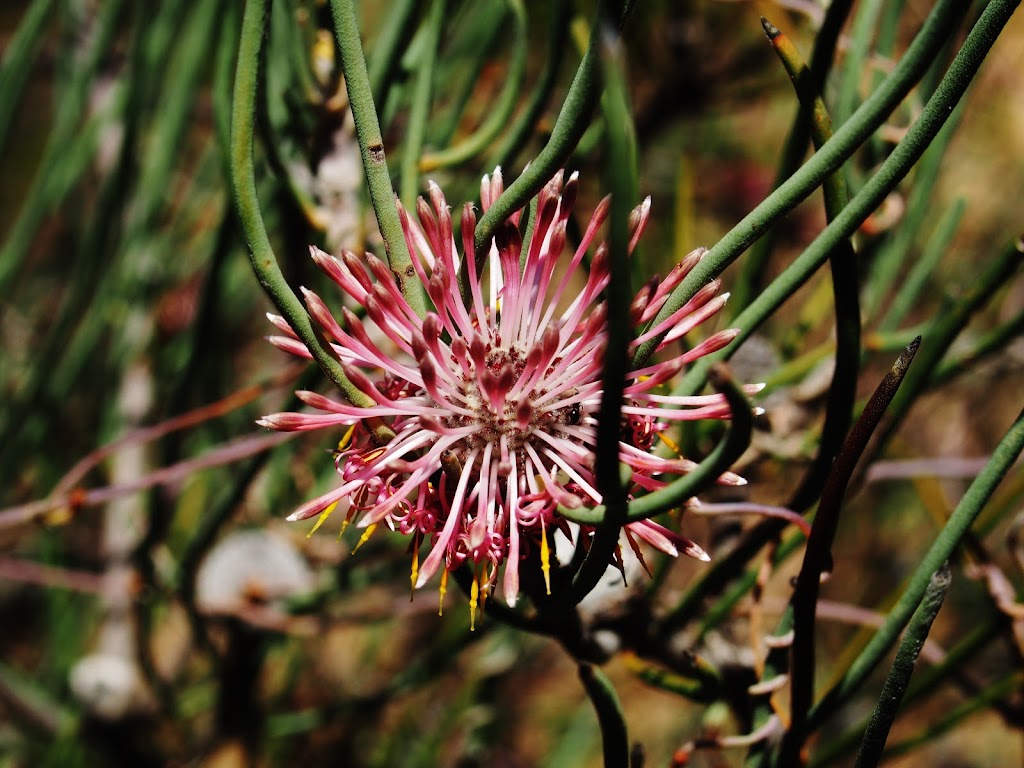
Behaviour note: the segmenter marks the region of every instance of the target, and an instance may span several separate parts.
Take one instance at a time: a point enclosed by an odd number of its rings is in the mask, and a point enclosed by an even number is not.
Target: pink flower
[[[304,289],[308,310],[334,345],[349,379],[374,401],[371,407],[359,407],[303,391],[298,397],[321,413],[278,413],[259,422],[280,431],[349,426],[336,458],[341,485],[297,509],[288,519],[300,520],[331,511],[339,502],[362,528],[384,524],[414,538],[413,553],[427,540],[430,550],[421,566],[414,554],[412,586],[420,588],[441,568],[443,577],[468,561],[474,573],[472,606],[492,592],[502,567],[504,598],[513,605],[519,592],[519,563],[530,547],[540,547],[542,566],[548,568],[547,528],[564,526],[556,507],[596,506],[602,502],[592,470],[608,320],[602,294],[610,278],[605,244],[597,246],[582,290],[574,287],[584,268],[581,264],[608,212],[608,198],[598,206],[564,272],[555,272],[566,243],[566,224],[578,192],[575,173],[564,185],[561,172],[539,193],[535,226],[529,242],[521,243],[518,214],[498,232],[491,249],[487,282],[477,273],[472,255],[476,216],[470,203],[463,208],[461,229],[469,289],[468,302],[461,298],[451,215],[440,188],[430,184],[430,204],[420,198],[417,225],[401,210],[402,224],[415,267],[434,308],[422,319],[409,307],[386,264],[369,254],[364,261],[347,252],[338,259],[311,247],[312,258],[350,299],[367,310],[365,320],[342,308],[344,324],[339,324],[318,295]],[[662,476],[688,473],[694,462],[654,455],[650,450],[667,425],[682,420],[730,417],[724,396],[674,397],[662,393],[663,385],[696,359],[731,342],[736,330],[718,332],[682,355],[668,357],[627,374],[619,459],[632,470],[633,488],[638,493],[664,486]],[[685,306],[635,339],[634,346],[665,333],[660,350],[713,316],[726,302],[715,280],[698,292]],[[630,309],[633,327],[645,327],[704,253],[702,249],[688,254],[663,280],[653,279],[637,295]],[[662,551],[708,559],[701,547],[656,523],[645,521],[628,524],[624,535],[636,553],[639,539]],[[285,336],[270,339],[292,354],[311,356],[282,318],[270,317]],[[372,416],[387,420],[395,434],[385,445],[376,443],[363,421]],[[631,252],[649,221],[649,198],[631,215]],[[482,205],[485,212],[502,191],[500,169],[482,182]],[[744,481],[728,472],[719,482],[739,484]],[[385,338],[398,352],[382,352]]]

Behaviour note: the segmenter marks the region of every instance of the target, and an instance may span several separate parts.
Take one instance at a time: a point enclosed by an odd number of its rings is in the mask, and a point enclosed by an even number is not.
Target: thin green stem
[[[503,193],[478,222],[475,234],[475,247],[478,273],[482,271],[484,260],[498,226],[526,204],[553,176],[556,171],[564,165],[584,133],[600,97],[600,57],[597,51],[597,32],[592,32],[590,43],[583,57],[555,124],[548,142],[531,164]],[[599,8],[596,28],[599,27],[602,12]],[[467,270],[460,270],[460,278],[464,279]]]
[[[852,0],[834,0],[829,5],[822,24],[816,37],[809,67],[813,77],[813,92],[820,94],[830,70],[841,30],[853,4]],[[771,227],[757,242],[743,262],[732,291],[732,306],[741,308],[746,306],[760,286],[774,245],[775,230]],[[807,148],[811,119],[811,104],[801,103],[790,128],[773,185],[773,190],[778,189],[799,167]]]
[[[971,526],[1007,472],[1024,448],[1024,412],[1022,412],[996,448],[983,470],[974,480],[916,569],[903,593],[888,614],[884,624],[870,641],[842,678],[809,712],[808,725],[815,728],[850,698],[897,640],[900,633],[926,592],[931,577],[950,557],[966,536]]]
[[[468,137],[455,146],[424,156],[419,162],[419,170],[424,172],[463,163],[479,154],[490,145],[507,125],[521,91],[525,75],[528,47],[526,12],[521,0],[507,0],[513,21],[512,40],[512,59],[505,77],[501,95],[482,124]]]
[[[932,199],[939,175],[945,167],[944,159],[966,106],[960,103],[929,147],[915,170],[913,187],[899,228],[886,240],[873,259],[865,291],[865,317],[875,316],[895,285],[899,283],[898,276],[905,267],[916,239],[922,227],[934,217]]]
[[[855,768],[874,768],[881,760],[886,740],[908,686],[918,657],[930,631],[932,624],[942,605],[951,581],[951,575],[948,565],[944,565],[932,577],[922,601],[912,616],[873,712],[855,763]]]
[[[880,430],[873,452],[879,451],[898,428],[917,399],[926,388],[936,369],[954,340],[967,325],[973,314],[990,301],[994,294],[1024,265],[1024,237],[1018,237],[1007,245],[969,287],[964,296],[954,303],[943,308],[938,318],[928,330],[918,364],[908,377],[907,386],[894,400],[884,426]]]
[[[339,361],[330,347],[315,330],[308,314],[285,280],[278,263],[264,225],[257,194],[253,161],[254,125],[262,43],[267,10],[265,0],[250,0],[245,7],[236,71],[231,124],[231,179],[236,208],[249,250],[251,265],[264,290],[309,350],[320,367],[354,405],[371,408],[373,400],[353,385],[346,377]],[[378,423],[374,428],[379,438],[386,438],[390,428]]]
[[[393,82],[393,76],[400,57],[416,28],[415,23],[425,0],[398,0],[385,16],[385,21],[373,48],[368,65],[368,78],[370,89],[377,103],[382,105],[386,103],[388,94]]]
[[[815,663],[814,629],[822,574],[832,569],[832,546],[837,529],[842,504],[849,481],[874,431],[903,381],[918,349],[919,338],[905,350],[876,389],[863,413],[844,444],[828,477],[808,540],[803,563],[796,584],[792,600],[793,612],[793,658],[790,725],[780,748],[779,765],[798,765],[806,736],[807,715],[813,698]]]
[[[604,112],[611,128],[608,133],[608,153],[618,161],[608,164],[607,184],[613,198],[609,218],[608,254],[609,282],[606,290],[607,326],[608,330],[603,362],[601,403],[597,418],[597,432],[595,452],[595,474],[605,510],[602,523],[595,532],[587,556],[573,580],[573,599],[577,604],[596,586],[610,563],[618,546],[621,527],[625,524],[628,507],[627,492],[620,476],[619,448],[622,418],[621,410],[628,368],[628,347],[632,339],[628,317],[631,298],[628,246],[629,242],[629,214],[636,195],[636,144],[623,74],[621,48],[609,38],[602,50],[604,76],[607,86],[604,102]]]
[[[529,139],[534,130],[538,119],[549,99],[556,83],[560,64],[566,47],[571,9],[567,0],[556,0],[552,5],[552,19],[550,23],[546,57],[543,69],[536,82],[530,90],[529,100],[516,119],[497,148],[484,167],[506,166],[510,164]]]
[[[8,295],[9,281],[16,276],[35,236],[45,219],[69,193],[94,157],[101,129],[110,121],[110,114],[99,114],[85,119],[92,81],[123,19],[124,0],[113,0],[100,6],[83,50],[74,55],[75,66],[57,102],[55,114],[42,158],[22,203],[18,216],[0,248],[0,295]]]
[[[991,355],[1005,352],[1006,345],[1024,333],[1024,308],[1019,313],[1006,323],[983,335],[970,350],[953,359],[946,361],[939,365],[930,381],[931,386],[940,386],[956,376],[971,370],[977,362]]]
[[[697,467],[664,487],[633,500],[630,504],[626,522],[633,522],[646,519],[682,505],[685,501],[708,487],[741,456],[750,443],[753,420],[753,411],[744,391],[733,382],[725,367],[721,366],[712,370],[710,378],[713,388],[725,395],[731,409],[731,418],[726,432],[719,444]],[[604,519],[604,506],[591,509],[571,509],[559,506],[558,511],[565,518],[587,525],[600,525]]]
[[[34,0],[24,12],[13,35],[8,39],[0,66],[0,152],[5,145],[10,128],[18,112],[16,107],[32,69],[33,60],[37,54],[51,17],[55,0]]]
[[[835,364],[818,451],[799,488],[786,506],[800,512],[811,506],[825,484],[829,469],[842,443],[851,421],[860,360],[861,330],[856,255],[849,238],[838,242],[829,259],[837,338]],[[766,32],[794,84],[803,112],[813,116],[810,129],[815,148],[820,149],[833,136],[831,119],[817,86],[816,79],[789,38],[762,18]],[[826,178],[823,187],[827,221],[834,221],[848,202],[849,195],[842,173],[837,171]]]
[[[861,3],[850,31],[850,41],[846,48],[846,59],[842,68],[842,76],[835,108],[835,112],[838,124],[843,124],[853,112],[858,98],[858,91],[864,79],[864,70],[871,48],[871,37],[876,27],[879,14],[883,4],[880,0],[870,0]]]
[[[364,57],[353,0],[331,0],[336,36],[345,78],[345,82],[371,201],[385,246],[389,266],[405,299],[417,314],[422,317],[426,311],[423,287],[419,284],[405,240],[395,201],[395,195],[387,165],[385,150]]]
[[[966,208],[966,201],[960,197],[942,216],[919,257],[905,280],[901,281],[899,289],[878,325],[877,330],[883,333],[896,331],[906,317],[934,274],[954,235],[961,221]]]
[[[716,360],[727,358],[822,265],[839,242],[848,238],[905,176],[929,146],[964,93],[998,35],[1020,0],[996,0],[989,5],[954,60],[938,88],[918,119],[876,173],[835,219],[772,285],[733,321],[742,331],[726,349],[702,359],[688,373],[676,392],[693,393],[702,389],[709,368]],[[711,250],[675,292],[683,298],[731,261],[733,252],[751,235],[763,227],[756,215],[811,168],[817,168],[819,159],[829,156],[829,148],[838,143],[844,145],[865,114],[872,111],[876,101],[877,91],[815,156],[812,160]],[[911,46],[914,56],[909,51],[887,82],[892,81],[903,68],[912,69],[911,64],[924,65],[920,62],[906,60],[925,55],[930,47],[942,43],[935,25],[944,28],[951,19],[940,18],[944,12],[952,17],[962,7],[950,8],[946,0],[941,0]],[[647,355],[637,353],[641,364]]]
[[[406,140],[402,150],[400,174],[400,198],[407,209],[413,209],[419,188],[419,166],[433,93],[434,75],[442,27],[446,13],[447,0],[433,0],[421,38],[420,57],[416,65],[417,74],[413,86],[412,101],[405,133]]]
[[[628,735],[623,711],[620,702],[612,684],[599,668],[583,662],[578,668],[578,673],[585,690],[593,705],[598,718],[602,739],[603,762],[604,768],[629,768],[629,758]]]
[[[944,683],[962,678],[958,670],[965,662],[975,658],[987,644],[996,638],[1005,623],[1005,616],[993,616],[985,623],[976,627],[960,640],[955,647],[948,651],[941,663],[924,669],[914,679],[903,699],[908,705],[917,699],[930,694]],[[857,747],[867,729],[868,723],[866,717],[862,722],[850,728],[840,736],[829,740],[827,744],[822,744],[812,757],[810,764],[811,768],[822,768],[833,763]]]
[[[706,283],[718,275],[783,216],[803,200],[834,171],[882,124],[887,116],[913,87],[964,13],[964,4],[956,0],[940,0],[896,67],[884,83],[812,158],[725,235],[706,255],[669,298],[649,327],[661,322],[684,305]],[[838,242],[849,237],[925,150],[918,142],[930,140],[949,113],[949,106],[958,99],[995,37],[984,39],[964,48],[944,82],[947,86],[926,119],[924,115],[904,141],[879,172],[842,213],[785,273],[743,313],[745,322],[735,321],[744,335],[726,349],[733,350],[754,330],[749,324],[771,306],[771,311],[802,284],[825,260]],[[642,366],[662,339],[656,338],[637,348],[633,365]],[[708,364],[696,366],[686,378],[688,389],[705,380]],[[1000,12],[1013,13],[999,4]],[[1005,21],[996,24],[1000,30]]]
[[[929,743],[934,744],[941,735],[949,731],[971,715],[988,708],[1010,697],[1019,690],[1024,682],[1024,674],[1017,672],[1006,675],[983,690],[978,695],[954,708],[941,718],[933,722],[918,734],[892,745],[885,753],[885,757],[897,757]]]

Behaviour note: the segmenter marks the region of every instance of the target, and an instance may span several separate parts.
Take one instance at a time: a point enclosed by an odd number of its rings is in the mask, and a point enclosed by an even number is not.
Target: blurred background
[[[269,305],[250,269],[228,183],[230,105],[243,5],[239,0],[7,0],[0,13],[0,766],[592,766],[601,762],[600,732],[569,655],[554,642],[486,618],[471,633],[466,598],[450,588],[439,619],[436,585],[409,599],[407,541],[381,532],[352,554],[359,532],[283,522],[297,504],[335,485],[331,435],[278,436],[253,424],[263,414],[295,407],[294,388],[329,390],[325,378],[265,343]],[[766,15],[808,58],[825,9],[817,2],[639,2],[625,25],[626,74],[636,129],[639,191],[653,198],[653,219],[634,260],[637,275],[662,274],[696,245],[710,246],[771,192],[798,103],[758,21]],[[443,13],[422,148],[410,159],[410,107],[430,44],[430,2],[361,3],[363,38],[396,187],[407,203],[434,178],[453,207],[478,198],[480,176],[501,162],[509,180],[543,147],[589,38],[593,4],[447,1]],[[1024,284],[1014,264],[972,310],[900,425],[848,496],[819,616],[818,680],[824,686],[847,666],[1024,402]],[[1024,19],[1014,16],[961,106],[916,170],[856,234],[865,336],[857,398],[867,397],[914,334],[934,332],[1020,232],[1024,176]],[[271,9],[256,141],[257,177],[265,222],[288,280],[341,301],[308,259],[308,245],[382,253],[334,51],[330,9],[314,0],[277,0]],[[1024,478],[1015,468],[974,527],[920,669],[942,670],[904,709],[889,741],[893,766],[1009,766],[1024,762],[1020,532]],[[733,358],[737,379],[768,382],[753,444],[737,469],[750,485],[714,500],[786,504],[815,453],[829,381],[834,326],[828,273],[822,269]],[[622,699],[631,740],[642,742],[648,765],[667,766],[689,741],[742,733],[744,716],[730,697],[688,697],[655,674],[667,664],[641,648],[622,623],[669,612],[708,566],[652,555],[653,580],[642,574],[586,617],[613,638],[607,670]],[[825,92],[837,124],[877,86],[923,21],[930,2],[855,3]],[[764,571],[759,590],[716,618],[675,627],[668,649],[696,649],[745,686],[764,633],[784,610],[799,556],[770,569],[764,551],[749,562]],[[826,224],[817,193],[779,223],[761,267],[742,257],[724,275],[733,316],[807,246]],[[966,32],[959,31],[934,70],[843,169],[852,191],[862,185],[916,117]],[[822,764],[851,766],[857,743],[843,740],[869,714],[885,670],[811,743]],[[606,153],[602,120],[596,116],[567,165],[581,174],[580,225],[600,199]],[[681,529],[715,556],[728,550],[751,521],[687,516]],[[743,750],[696,751],[689,766],[742,766]],[[681,437],[687,455],[699,460],[719,438],[714,425]],[[858,22],[870,47],[850,46]],[[481,137],[496,110],[505,117]]]

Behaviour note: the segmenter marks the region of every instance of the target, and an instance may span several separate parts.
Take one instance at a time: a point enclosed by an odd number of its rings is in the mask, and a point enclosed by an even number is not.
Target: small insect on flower
[[[402,226],[415,269],[433,306],[421,319],[406,301],[387,265],[370,254],[363,260],[346,251],[337,258],[311,247],[312,258],[354,303],[367,309],[363,320],[343,306],[339,324],[319,295],[303,290],[308,309],[336,350],[348,379],[369,398],[358,406],[303,390],[297,396],[320,413],[277,413],[259,422],[279,431],[347,427],[335,457],[341,485],[295,510],[289,520],[301,520],[342,507],[348,521],[372,530],[381,524],[412,537],[412,586],[419,589],[441,569],[443,592],[448,573],[468,563],[473,574],[471,608],[489,597],[503,568],[502,593],[511,606],[520,592],[519,565],[530,551],[538,551],[545,577],[549,570],[549,535],[568,526],[556,508],[601,504],[593,462],[608,322],[602,294],[610,279],[606,244],[597,245],[587,274],[582,263],[609,211],[608,197],[597,207],[564,271],[554,269],[565,251],[567,222],[578,193],[577,177],[558,174],[539,193],[532,236],[523,243],[518,212],[495,234],[482,276],[473,258],[476,215],[470,203],[462,211],[463,258],[458,257],[449,208],[438,186],[430,184],[429,203],[419,198],[416,223],[400,208]],[[650,452],[659,433],[682,420],[729,418],[730,408],[722,395],[672,397],[662,387],[695,360],[730,343],[736,329],[713,334],[681,355],[661,356],[626,375],[619,460],[630,469],[634,495],[664,486],[663,476],[686,474],[695,464],[679,457],[665,458]],[[704,255],[696,249],[666,275],[645,285],[630,307],[630,323],[645,330],[633,340],[631,349],[657,338],[660,351],[716,314],[726,301],[716,280],[705,285],[686,305],[652,324],[670,294]],[[623,532],[631,550],[639,553],[639,540],[665,552],[709,559],[698,545],[661,525],[647,520],[628,524]],[[270,316],[283,335],[270,338],[280,348],[305,358],[312,356],[282,318]],[[648,198],[630,215],[630,253],[650,220]],[[485,212],[503,191],[500,169],[482,179],[481,200]],[[391,432],[385,441],[365,426],[370,419],[388,423]],[[741,484],[744,480],[727,472],[720,483]],[[468,288],[465,302],[460,287],[460,262]],[[429,550],[421,565],[418,555],[423,543]],[[584,546],[593,531],[582,531]]]

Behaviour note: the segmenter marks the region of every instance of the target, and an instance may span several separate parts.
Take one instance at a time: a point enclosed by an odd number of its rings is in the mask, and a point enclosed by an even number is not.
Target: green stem
[[[34,0],[24,12],[13,35],[7,40],[6,49],[0,62],[0,152],[4,148],[9,131],[17,114],[17,105],[32,68],[33,61],[39,49],[53,10],[54,0]]]
[[[969,287],[965,295],[950,306],[945,306],[927,332],[926,339],[918,364],[908,377],[907,386],[894,400],[884,425],[873,448],[873,452],[879,451],[898,428],[917,399],[926,388],[936,369],[954,340],[967,325],[973,314],[990,301],[992,297],[1020,268],[1024,262],[1024,237],[1018,237],[1008,244]]]
[[[376,103],[384,105],[393,82],[393,75],[402,53],[410,40],[416,27],[415,22],[423,4],[423,0],[399,0],[387,13],[384,25],[375,43],[368,65],[368,79],[371,93],[375,96]]]
[[[829,256],[833,297],[836,319],[836,353],[834,369],[818,451],[800,486],[786,507],[800,512],[811,506],[825,484],[829,469],[850,425],[860,360],[861,330],[856,256],[850,239],[843,239]],[[762,18],[766,32],[793,82],[804,113],[812,115],[811,134],[815,148],[820,149],[833,135],[831,118],[820,94],[815,76],[788,38]],[[833,222],[848,202],[849,196],[842,172],[836,171],[826,178],[823,187],[827,221]]]
[[[336,36],[345,78],[345,82],[371,201],[384,242],[389,266],[405,299],[419,316],[424,316],[426,311],[424,292],[417,278],[405,240],[395,201],[395,194],[388,169],[383,140],[362,49],[358,24],[352,0],[331,0]]]
[[[406,208],[413,209],[419,188],[419,166],[433,92],[434,74],[442,27],[446,13],[446,0],[433,0],[424,30],[425,34],[421,41],[420,57],[416,65],[417,72],[407,126],[405,130],[406,141],[402,151],[400,174],[400,197]]]
[[[954,235],[961,221],[966,208],[966,201],[960,197],[942,216],[928,241],[905,280],[901,281],[900,287],[877,327],[877,331],[883,333],[896,331],[909,313],[934,274]]]
[[[832,547],[847,486],[870,438],[904,379],[919,345],[920,339],[916,339],[897,360],[890,371],[876,389],[863,413],[844,444],[828,477],[808,540],[803,563],[796,584],[792,600],[793,612],[793,659],[791,698],[791,723],[780,748],[779,765],[798,765],[806,734],[807,715],[813,698],[815,663],[814,627],[822,574],[832,568]]]
[[[932,576],[950,557],[970,530],[972,524],[1024,447],[1024,412],[1022,412],[996,448],[986,466],[970,486],[912,576],[905,591],[890,611],[885,622],[847,671],[843,678],[809,711],[808,722],[812,728],[819,725],[857,690],[896,640],[925,593]]]
[[[280,269],[264,225],[257,194],[253,161],[254,126],[262,42],[267,9],[265,0],[249,0],[245,8],[236,71],[231,124],[231,179],[236,208],[249,250],[251,265],[264,290],[309,350],[320,367],[354,405],[371,408],[374,401],[349,381],[332,349],[315,330],[308,314],[288,285]],[[388,439],[386,425],[378,424],[373,428],[379,438]]]
[[[419,164],[419,169],[424,172],[460,164],[476,156],[490,145],[507,125],[521,91],[525,74],[528,48],[526,12],[521,0],[507,0],[513,20],[512,60],[506,75],[502,93],[498,101],[489,112],[488,116],[475,132],[455,146],[424,156]]]
[[[702,259],[670,297],[649,327],[662,321],[683,306],[705,284],[719,274],[784,215],[794,208],[860,147],[907,94],[930,64],[966,9],[960,0],[940,0],[896,67],[884,83],[812,158],[733,228]],[[964,47],[944,81],[947,86],[940,99],[934,99],[934,108],[915,123],[916,135],[906,137],[883,168],[855,198],[800,258],[772,285],[770,295],[763,294],[743,313],[745,322],[734,321],[746,333],[726,349],[733,350],[754,330],[748,325],[770,307],[772,311],[815,271],[839,241],[848,238],[904,175],[924,150],[917,142],[930,140],[949,113],[949,107],[958,99],[995,37]],[[637,349],[633,365],[643,366],[662,339],[656,337]],[[708,365],[697,365],[686,378],[688,388],[705,378]],[[1013,13],[999,2],[997,15]],[[1005,21],[995,23],[1000,30]]]
[[[932,723],[919,734],[896,743],[885,752],[885,758],[900,756],[926,744],[935,744],[940,736],[950,730],[975,713],[991,707],[1009,698],[1020,689],[1024,681],[1024,675],[1018,672],[1008,674],[983,690],[975,697],[957,706],[944,716]]]
[[[728,357],[822,265],[839,242],[848,238],[905,176],[925,151],[950,115],[1020,0],[996,0],[988,5],[919,118],[876,173],[835,219],[772,285],[733,321],[742,331],[726,349],[702,359],[688,373],[676,392],[691,393],[701,390],[709,368],[716,360]],[[676,291],[683,298],[732,260],[734,250],[763,228],[756,214],[763,209],[773,209],[785,200],[775,200],[810,169],[819,167],[833,145],[844,146],[862,120],[861,116],[872,111],[876,102],[877,91],[815,156],[812,160],[711,250]],[[963,7],[950,8],[947,0],[941,0],[887,83],[893,81],[904,68],[913,69],[912,64],[924,65],[916,60],[942,41],[936,26],[944,29],[948,21],[941,12],[951,16]],[[638,353],[641,363],[646,356]]]
[[[631,296],[628,256],[629,218],[632,202],[636,197],[636,144],[622,67],[622,50],[615,42],[609,42],[602,49],[603,69],[607,88],[604,101],[604,110],[610,129],[608,133],[608,153],[619,160],[608,165],[607,181],[612,197],[609,225],[608,246],[609,283],[606,290],[607,326],[608,330],[603,362],[601,403],[597,418],[595,457],[595,474],[605,509],[602,523],[594,533],[587,556],[573,580],[573,599],[577,604],[597,585],[614,556],[628,510],[627,491],[620,476],[619,448],[622,418],[621,410],[628,367],[628,346],[632,339],[628,319]]]
[[[568,37],[569,21],[571,17],[571,10],[567,0],[556,0],[552,11],[546,57],[543,70],[530,91],[529,100],[498,147],[484,166],[489,168],[497,166],[504,167],[510,164],[529,139],[535,128],[538,119],[554,88]]]
[[[908,689],[903,699],[908,705],[923,696],[929,695],[944,683],[963,679],[960,669],[965,662],[975,659],[985,646],[997,637],[1000,631],[1005,625],[1005,616],[991,617],[987,622],[974,628],[951,649],[939,664],[922,669]],[[822,768],[833,763],[858,746],[868,726],[868,719],[864,720],[821,746],[810,761],[811,768]]]
[[[883,4],[880,0],[869,0],[860,5],[850,31],[850,42],[846,48],[846,58],[842,70],[842,76],[838,95],[836,99],[835,113],[839,124],[843,124],[853,112],[858,98],[858,90],[864,79],[864,68],[871,50],[871,36],[876,26],[879,13]]]
[[[482,270],[484,262],[497,227],[528,202],[553,176],[556,171],[564,165],[586,129],[600,96],[600,57],[597,51],[597,32],[592,32],[589,46],[580,63],[577,72],[555,124],[548,142],[531,164],[503,193],[478,222],[475,234],[475,245],[478,275]],[[600,9],[595,27],[599,27],[602,13]],[[464,278],[466,270],[460,270],[460,277]]]
[[[713,451],[696,468],[664,487],[631,501],[625,522],[633,522],[646,519],[682,505],[685,501],[713,484],[721,474],[729,468],[749,446],[753,421],[753,412],[745,393],[732,380],[724,366],[712,370],[711,384],[725,396],[731,408],[731,419],[725,435]],[[604,521],[604,505],[591,509],[571,509],[559,506],[558,511],[561,516],[582,524],[599,525]]]
[[[601,670],[587,663],[578,666],[578,673],[585,690],[593,705],[598,718],[602,739],[603,763],[605,768],[629,768],[629,753],[627,729],[621,705],[613,686]]]
[[[886,740],[908,686],[918,657],[928,636],[932,624],[942,605],[951,581],[951,574],[947,564],[932,575],[924,597],[912,616],[874,710],[857,757],[855,768],[874,768],[881,760]]]
[[[821,27],[816,37],[810,63],[810,70],[813,76],[813,92],[820,93],[831,68],[840,32],[852,7],[852,0],[834,0],[829,4]],[[732,291],[732,305],[741,308],[746,306],[760,286],[774,246],[775,231],[772,227],[758,241],[744,260]],[[777,189],[798,169],[806,151],[811,121],[810,106],[802,103],[798,109],[790,128],[773,185],[773,190]]]
[[[955,358],[940,364],[929,383],[934,386],[940,386],[956,376],[973,369],[974,365],[979,361],[990,355],[1004,353],[1007,345],[1013,340],[1024,334],[1024,308],[1019,313],[1006,323],[983,335],[970,350]]]
[[[908,194],[908,201],[899,228],[887,238],[873,258],[870,273],[866,282],[864,315],[875,318],[884,300],[889,296],[893,286],[899,283],[899,276],[911,256],[914,242],[923,225],[933,219],[935,214],[932,198],[940,174],[945,167],[944,159],[966,107],[962,102],[955,110],[937,137],[929,145],[928,149],[915,170],[912,189]],[[880,330],[893,330],[894,327],[880,326]]]
[[[56,110],[41,161],[24,196],[18,215],[0,248],[0,295],[8,295],[11,280],[16,276],[36,234],[46,218],[69,193],[94,157],[100,132],[110,119],[109,114],[99,114],[85,119],[92,82],[124,18],[124,0],[113,0],[99,7],[92,28],[87,30],[87,40],[81,51],[65,54],[74,59],[74,67],[56,103]]]

